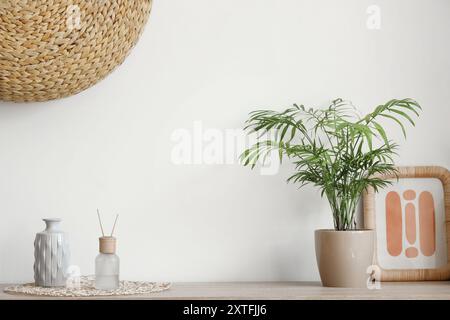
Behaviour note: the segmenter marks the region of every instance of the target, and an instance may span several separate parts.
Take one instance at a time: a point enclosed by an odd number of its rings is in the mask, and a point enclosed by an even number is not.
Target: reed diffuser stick
[[[104,233],[104,232],[101,220],[100,214],[98,209],[97,208],[97,213],[100,226],[102,233],[103,238],[105,236]]]
[[[119,215],[117,213],[115,220],[111,233],[111,237],[112,237],[114,232],[117,220]]]

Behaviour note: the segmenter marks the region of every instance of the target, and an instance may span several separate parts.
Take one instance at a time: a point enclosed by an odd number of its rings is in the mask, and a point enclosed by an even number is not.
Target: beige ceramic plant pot
[[[367,287],[367,280],[370,276],[367,272],[367,268],[373,264],[374,248],[374,230],[368,230],[340,231],[330,230],[315,230],[315,243],[316,255],[319,271],[323,286],[330,287]]]

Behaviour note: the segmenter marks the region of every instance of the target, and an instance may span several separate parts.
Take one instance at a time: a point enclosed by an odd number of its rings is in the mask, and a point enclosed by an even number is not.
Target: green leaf
[[[402,130],[404,136],[406,139],[406,131],[404,125],[396,118],[390,115],[385,114],[381,114],[381,116],[392,119],[393,120],[399,124]]]
[[[398,106],[405,108],[413,112],[418,118],[419,116],[419,114],[417,110],[412,107],[407,103],[406,102],[404,103],[398,104]],[[420,106],[417,105],[417,107],[421,109]]]
[[[387,146],[389,146],[389,142],[385,131],[381,125],[374,121],[372,121],[372,122],[376,129],[378,131],[382,138],[384,142]]]
[[[286,133],[289,128],[289,125],[285,125],[285,127],[283,129],[280,139],[280,141],[283,141],[284,137]]]
[[[391,109],[390,111],[398,114],[402,116],[408,120],[414,127],[415,125],[415,123],[414,122],[409,115],[408,115],[404,112],[394,109]]]

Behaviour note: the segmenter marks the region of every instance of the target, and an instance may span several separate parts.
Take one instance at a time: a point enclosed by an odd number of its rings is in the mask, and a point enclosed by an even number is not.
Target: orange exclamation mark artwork
[[[402,253],[403,247],[403,224],[404,222],[406,240],[409,245],[405,250],[405,256],[409,258],[416,258],[420,252],[416,246],[417,238],[417,226],[416,207],[412,201],[416,199],[416,192],[413,190],[406,190],[403,194],[403,199],[407,201],[405,208],[405,215],[403,220],[402,206],[402,202],[398,193],[394,191],[388,193],[385,200],[386,208],[386,237],[388,253],[392,256],[398,256]],[[420,250],[424,256],[432,256],[436,250],[436,240],[435,215],[434,200],[432,194],[427,191],[423,191],[419,197],[418,220],[419,224],[420,246]]]

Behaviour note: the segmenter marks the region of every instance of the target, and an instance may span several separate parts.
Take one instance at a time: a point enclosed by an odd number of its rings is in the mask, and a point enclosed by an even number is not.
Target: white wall
[[[336,0],[155,0],[150,20],[143,37],[125,63],[104,81],[77,96],[53,102],[26,104],[0,103],[0,283],[32,280],[34,234],[43,229],[42,217],[57,216],[63,218],[63,227],[71,236],[72,262],[79,265],[85,274],[92,274],[99,233],[95,209],[100,207],[109,226],[116,211],[121,214],[117,230],[123,277],[131,279],[185,281],[318,280],[313,244],[313,230],[332,226],[330,210],[313,188],[298,190],[296,186],[284,183],[292,167],[286,164],[276,176],[263,176],[239,165],[175,165],[171,162],[172,134],[178,127],[192,130],[194,121],[201,120],[205,128],[241,128],[248,112],[256,108],[283,108],[295,102],[320,107],[336,97],[350,99],[363,113],[391,98],[415,97],[425,108],[416,129],[410,129],[406,143],[395,126],[391,126],[393,135],[401,144],[398,165],[438,165],[450,167],[449,121],[450,113],[450,1],[400,0],[394,1]],[[368,30],[366,9],[372,3],[381,7],[381,30]]]

